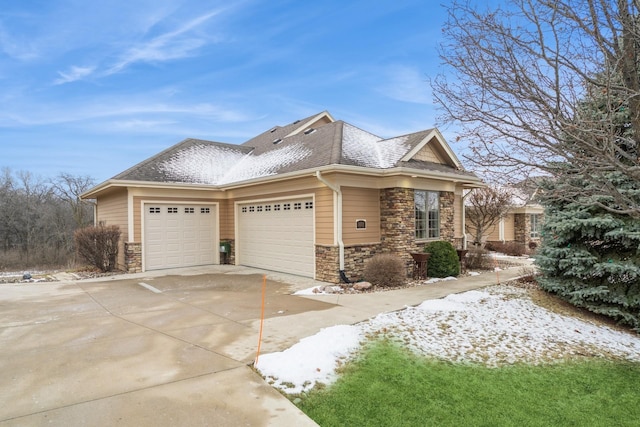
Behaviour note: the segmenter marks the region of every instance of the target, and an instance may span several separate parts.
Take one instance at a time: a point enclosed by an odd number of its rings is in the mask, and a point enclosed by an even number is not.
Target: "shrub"
[[[513,242],[508,242],[504,244],[502,252],[507,255],[512,256],[521,256],[525,254],[526,252],[525,244],[516,242],[511,241]]]
[[[378,254],[368,260],[364,268],[364,279],[374,285],[382,287],[395,287],[403,285],[406,280],[406,266],[402,259],[397,256],[390,254]]]
[[[537,249],[538,245],[538,243],[534,241],[530,241],[528,245],[528,246],[531,251],[535,251]]]
[[[96,267],[104,272],[113,271],[116,267],[118,252],[119,241],[121,233],[118,226],[91,226],[76,230],[74,234],[74,239],[77,251],[79,256],[91,265]]]
[[[497,242],[493,241],[495,242],[491,242],[491,245],[486,245],[485,249],[505,254],[511,256],[521,256],[526,253],[526,249],[525,244],[513,241],[507,242]]]
[[[425,251],[431,254],[428,261],[427,271],[428,277],[439,277],[439,278],[459,275],[460,269],[459,260],[457,252],[451,243],[444,241],[435,241],[425,245]]]
[[[471,248],[467,254],[465,261],[466,263],[466,268],[472,270],[491,270],[493,266],[492,261],[487,250],[480,248]]]

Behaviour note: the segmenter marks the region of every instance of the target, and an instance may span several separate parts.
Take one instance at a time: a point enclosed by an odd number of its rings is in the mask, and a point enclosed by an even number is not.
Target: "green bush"
[[[451,243],[444,241],[435,241],[425,245],[425,252],[432,254],[428,259],[427,274],[430,277],[436,277],[440,278],[459,275],[460,271],[459,259],[457,253],[457,252]]]
[[[397,256],[390,254],[378,254],[369,259],[364,268],[364,279],[374,285],[382,287],[396,287],[401,286],[405,283],[407,275],[406,270],[406,266],[402,259]]]

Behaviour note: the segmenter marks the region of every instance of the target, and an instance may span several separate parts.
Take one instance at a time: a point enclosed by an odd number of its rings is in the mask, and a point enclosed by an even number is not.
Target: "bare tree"
[[[89,225],[92,219],[92,212],[93,204],[87,201],[80,199],[80,195],[95,185],[95,180],[88,176],[76,176],[66,173],[60,173],[53,183],[53,189],[57,196],[68,205],[72,212],[76,228],[81,228]]]
[[[485,187],[473,191],[466,201],[466,221],[467,231],[473,232],[474,239],[474,243],[481,243],[483,238],[490,229],[496,225],[507,212],[512,204],[512,193],[504,188],[494,187]]]
[[[637,158],[640,145],[640,0],[514,0],[495,10],[479,10],[466,1],[454,1],[448,8],[448,20],[443,30],[445,41],[439,53],[448,70],[432,81],[433,92],[444,113],[442,119],[461,124],[460,139],[468,143],[471,152],[465,159],[487,173],[499,171],[493,178],[508,182],[520,181],[532,174],[550,175],[556,178],[568,173],[574,176],[589,177],[592,183],[588,189],[568,182],[555,197],[576,201],[582,196],[595,196],[588,200],[611,212],[640,217],[640,201],[635,192],[622,192],[607,178],[618,173],[627,181],[640,182],[640,165]],[[603,101],[596,116],[584,114],[583,101],[596,93]],[[616,122],[622,112],[627,116],[628,131],[621,133]]]

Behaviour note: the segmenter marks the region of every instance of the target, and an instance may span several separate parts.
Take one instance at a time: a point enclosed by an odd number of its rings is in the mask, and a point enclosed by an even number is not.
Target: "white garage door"
[[[168,204],[144,204],[144,245],[145,269],[149,270],[214,264],[219,262],[218,241],[216,234],[217,213],[214,205]]]
[[[314,276],[315,264],[313,199],[293,199],[291,200],[241,204],[238,209],[238,253],[239,263],[243,265],[295,274],[310,277]]]

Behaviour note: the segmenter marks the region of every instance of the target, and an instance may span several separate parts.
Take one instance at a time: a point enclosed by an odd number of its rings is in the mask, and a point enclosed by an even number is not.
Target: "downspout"
[[[350,283],[350,282],[344,271],[345,265],[345,259],[342,222],[342,204],[343,200],[340,186],[337,186],[329,182],[322,176],[320,171],[316,171],[316,178],[330,189],[336,194],[336,208],[334,212],[334,226],[337,243],[339,247],[339,270],[342,280],[346,283]]]

